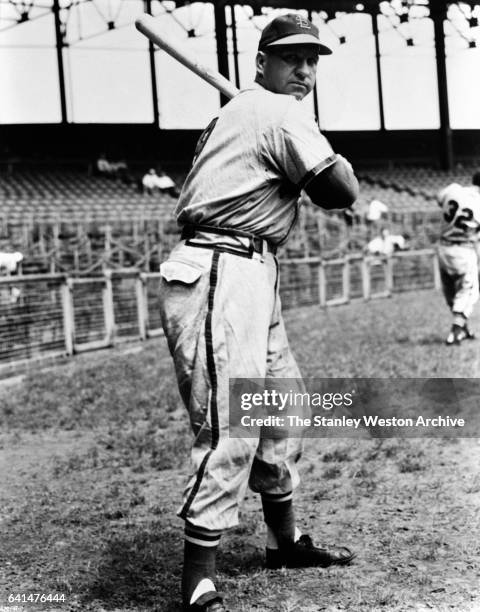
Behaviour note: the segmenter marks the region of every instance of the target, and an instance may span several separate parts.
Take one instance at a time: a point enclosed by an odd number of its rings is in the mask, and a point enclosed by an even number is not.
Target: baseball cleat
[[[192,604],[185,608],[184,608],[186,612],[228,612],[224,606],[222,597],[219,593],[215,592],[208,592],[203,595],[199,598]]]
[[[448,336],[447,335],[446,344],[448,345],[452,345],[454,344],[459,345],[464,339],[469,337],[467,332],[465,328],[455,324],[453,324]]]
[[[278,569],[284,567],[290,568],[313,567],[328,567],[332,565],[347,565],[355,558],[356,554],[345,547],[331,546],[324,548],[315,547],[310,536],[306,535],[302,535],[298,540],[287,548],[281,549],[266,549],[266,567],[269,569]]]
[[[466,335],[466,339],[472,340],[476,338],[476,334],[469,329],[467,325],[466,324],[464,328]]]

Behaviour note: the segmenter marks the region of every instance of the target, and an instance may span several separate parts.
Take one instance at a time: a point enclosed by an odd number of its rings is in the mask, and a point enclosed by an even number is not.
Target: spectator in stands
[[[366,215],[366,222],[374,224],[379,222],[387,216],[388,210],[387,205],[382,202],[375,199],[370,202],[368,211]]]
[[[158,175],[155,169],[153,167],[143,176],[142,183],[144,190],[151,194],[157,189],[161,192],[166,192],[175,198],[179,196],[179,192],[173,180],[162,170],[160,170],[160,175]]]
[[[13,253],[4,252],[0,252],[0,274],[7,275],[13,274],[17,272],[18,266],[23,259],[23,254],[17,251]]]
[[[107,159],[105,153],[101,153],[98,158],[96,162],[96,169],[98,174],[114,178],[119,177],[125,182],[125,177],[129,176],[127,163],[123,160],[116,162],[112,162]]]
[[[158,188],[162,191],[168,192],[172,197],[176,198],[180,195],[180,191],[178,190],[176,185],[172,178],[166,174],[166,173],[162,168],[159,173],[157,184]]]
[[[376,255],[391,256],[395,251],[408,249],[407,242],[404,236],[400,235],[392,235],[387,228],[383,228],[380,235],[369,242],[365,249],[368,254]]]

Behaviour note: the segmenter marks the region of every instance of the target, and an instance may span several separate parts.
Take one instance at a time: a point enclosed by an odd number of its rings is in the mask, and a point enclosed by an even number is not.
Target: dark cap
[[[472,179],[472,183],[475,185],[480,187],[480,171],[476,171],[473,175]]]
[[[268,47],[280,45],[309,44],[317,45],[320,56],[332,53],[331,49],[320,43],[319,36],[319,30],[313,23],[299,14],[290,13],[278,17],[271,21],[264,29],[261,36],[259,44],[259,50],[264,50]]]

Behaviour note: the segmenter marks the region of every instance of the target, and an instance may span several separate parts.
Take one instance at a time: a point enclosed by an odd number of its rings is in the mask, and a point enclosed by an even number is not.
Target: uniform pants
[[[440,245],[438,250],[441,280],[444,295],[448,305],[453,312],[464,315],[466,319],[472,314],[473,308],[479,297],[478,261],[477,257],[477,253],[473,246],[465,245]]]
[[[295,378],[298,392],[304,391],[297,365],[289,347],[282,318],[278,289],[278,264],[273,254],[254,254],[250,257],[229,253],[217,248],[198,248],[181,242],[162,265],[161,310],[162,323],[174,362],[179,389],[188,412],[195,437],[192,452],[193,471],[185,489],[179,516],[193,524],[208,529],[226,529],[238,524],[238,508],[248,485],[255,491],[281,494],[292,491],[300,482],[295,465],[302,451],[302,440],[298,438],[268,439],[229,437],[229,378]]]

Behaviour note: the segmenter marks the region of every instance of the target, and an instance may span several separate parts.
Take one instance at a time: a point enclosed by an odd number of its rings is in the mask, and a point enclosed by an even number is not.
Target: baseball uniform
[[[238,523],[238,506],[248,485],[257,492],[282,495],[296,487],[299,481],[296,464],[302,449],[301,439],[256,439],[228,438],[228,402],[229,378],[300,378],[300,373],[289,347],[281,314],[276,247],[285,242],[297,218],[299,192],[314,177],[336,161],[336,156],[328,142],[320,132],[312,114],[292,96],[272,93],[255,83],[230,101],[200,139],[192,168],[186,180],[175,212],[185,237],[161,266],[162,282],[162,322],[175,365],[179,389],[189,413],[195,439],[192,452],[193,472],[187,484],[179,514],[192,525],[211,530],[230,528]]]
[[[453,313],[460,314],[466,319],[470,316],[479,296],[478,265],[477,260],[476,245],[480,228],[480,191],[478,187],[464,187],[456,183],[452,183],[439,193],[438,199],[443,215],[440,244],[438,250],[441,278],[443,290],[447,303]]]

